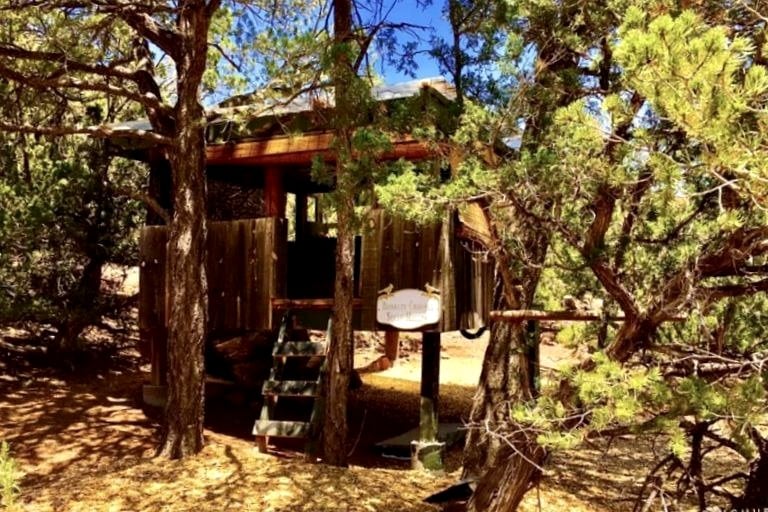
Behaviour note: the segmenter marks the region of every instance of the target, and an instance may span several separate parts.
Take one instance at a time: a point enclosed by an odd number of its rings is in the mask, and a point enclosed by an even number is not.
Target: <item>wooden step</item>
[[[310,426],[308,422],[297,421],[263,420],[256,420],[252,433],[256,436],[282,437],[295,438],[305,437],[309,434]]]
[[[319,386],[316,381],[292,380],[286,380],[280,381],[272,380],[268,380],[263,383],[262,394],[265,395],[292,396],[297,397],[314,397],[318,396]]]
[[[273,350],[273,356],[292,357],[307,357],[324,356],[326,351],[326,343],[306,341],[291,341],[276,344]]]

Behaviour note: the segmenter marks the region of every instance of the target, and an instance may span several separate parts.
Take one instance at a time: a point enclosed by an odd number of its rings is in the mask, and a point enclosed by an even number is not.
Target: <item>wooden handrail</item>
[[[281,310],[292,309],[317,310],[332,309],[334,304],[334,299],[332,298],[295,299],[277,298],[272,298],[271,302],[273,309]],[[363,303],[362,299],[357,298],[353,300],[353,308],[361,308]]]

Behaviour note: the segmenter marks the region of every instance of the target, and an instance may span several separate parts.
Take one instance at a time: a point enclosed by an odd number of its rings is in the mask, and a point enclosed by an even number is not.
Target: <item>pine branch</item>
[[[611,268],[608,262],[602,254],[604,247],[606,234],[610,226],[615,209],[616,201],[613,190],[603,186],[592,205],[594,218],[585,236],[585,240],[580,250],[595,275],[608,292],[617,302],[628,319],[639,315],[639,308],[632,294],[624,287],[614,269]]]
[[[81,72],[122,79],[127,80],[135,81],[135,73],[123,67],[125,59],[116,64],[101,65],[97,64],[88,64],[72,59],[65,52],[57,52],[35,51],[24,49],[14,45],[0,44],[0,56],[15,59],[20,59],[41,62],[47,62],[53,64],[59,64],[60,68],[52,73],[48,78],[59,76],[71,71]]]
[[[147,108],[162,111],[167,111],[168,107],[162,104],[157,97],[151,94],[141,94],[107,83],[98,83],[72,78],[62,77],[50,79],[27,76],[0,63],[0,76],[36,90],[45,91],[53,89],[73,89],[85,91],[99,92],[114,96],[118,96],[138,102]]]
[[[735,297],[762,292],[768,291],[768,278],[766,278],[761,280],[753,282],[740,284],[734,284],[703,288],[702,292],[709,300],[718,300],[726,298]]]
[[[177,63],[181,60],[183,40],[181,34],[177,31],[160,24],[148,14],[142,10],[140,6],[118,2],[109,2],[109,5],[99,10],[103,12],[113,14],[122,20],[132,28],[141,36],[148,40],[167,54]]]
[[[85,127],[71,126],[35,126],[27,124],[16,124],[0,121],[0,131],[15,133],[22,133],[55,136],[76,135],[81,134],[88,135],[100,138],[128,138],[150,142],[154,144],[171,145],[173,142],[171,138],[145,130],[127,129],[116,129],[106,125]]]
[[[164,221],[166,225],[170,225],[172,220],[170,213],[154,198],[148,194],[127,189],[122,188],[118,188],[114,191],[119,195],[143,202],[152,212],[156,214]]]

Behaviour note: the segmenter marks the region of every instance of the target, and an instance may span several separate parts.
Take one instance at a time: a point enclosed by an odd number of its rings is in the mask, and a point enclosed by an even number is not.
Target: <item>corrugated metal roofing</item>
[[[273,105],[265,104],[250,104],[233,107],[217,107],[209,110],[208,113],[217,118],[222,119],[235,115],[248,115],[251,111],[255,118],[298,113],[311,111],[318,103],[332,107],[334,103],[332,89],[323,89],[302,95],[285,104],[277,102]],[[407,98],[417,96],[424,88],[429,88],[447,101],[454,101],[456,97],[455,87],[442,77],[432,77],[394,84],[377,86],[372,87],[372,95],[376,101],[386,101]],[[123,130],[128,131],[137,130],[152,131],[151,125],[147,119],[129,121],[114,124],[109,127],[115,131]]]

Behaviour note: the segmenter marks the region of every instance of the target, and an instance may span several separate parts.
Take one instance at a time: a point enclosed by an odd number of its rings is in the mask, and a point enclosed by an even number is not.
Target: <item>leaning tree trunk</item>
[[[483,426],[488,421],[496,425],[504,423],[508,419],[504,415],[510,400],[509,387],[510,370],[513,340],[512,323],[498,322],[491,325],[490,338],[484,356],[479,386],[475,392],[469,420],[471,427],[467,434],[464,451],[463,473],[462,478],[476,478],[481,476],[487,468],[495,464],[503,444],[501,440],[490,436]]]
[[[209,15],[205,3],[189,3],[179,14],[178,30],[184,35],[183,50],[177,63],[178,83],[178,98],[176,108],[176,143],[170,150],[169,158],[173,176],[173,215],[169,231],[168,251],[169,297],[168,344],[168,391],[165,423],[158,455],[174,459],[198,453],[203,445],[204,347],[207,328],[207,281],[205,267],[206,226],[205,189],[205,120],[203,108],[199,102],[199,88],[206,63],[207,39]]]
[[[516,510],[523,497],[541,475],[541,468],[547,455],[545,450],[536,442],[535,437],[523,431],[516,432],[509,415],[509,403],[529,401],[533,395],[525,347],[526,337],[522,324],[516,323],[498,322],[493,325],[484,363],[480,386],[475,396],[471,415],[472,423],[480,428],[474,428],[468,436],[465,449],[464,478],[478,478],[477,486],[468,504],[467,510],[471,512],[504,512]],[[492,432],[482,426],[485,422],[489,422]],[[496,430],[501,425],[503,429]]]
[[[530,372],[531,365],[523,323],[495,322],[492,326],[489,344],[484,357],[482,373],[470,416],[471,423],[477,427],[469,435],[465,446],[464,477],[477,479],[477,487],[468,504],[468,511],[489,511],[498,512],[515,510],[525,494],[540,475],[546,451],[536,443],[534,438],[522,432],[515,432],[508,408],[511,403],[529,401],[537,395]],[[532,226],[528,231],[524,245],[526,253],[519,259],[532,264],[515,273],[512,255],[502,246],[496,246],[494,253],[497,263],[497,298],[494,302],[495,307],[527,308],[532,306],[543,263],[546,257],[549,240],[547,233]],[[497,240],[501,240],[495,224],[491,230]]]
[[[731,502],[731,507],[735,510],[768,510],[768,439],[764,438],[754,429],[751,436],[756,445],[758,452],[758,456],[750,465],[747,481],[742,495]]]
[[[541,469],[547,455],[545,450],[528,434],[522,433],[514,434],[507,440],[516,448],[511,448],[505,443],[497,454],[496,461],[479,482],[468,504],[467,511],[488,512],[512,512],[516,510],[527,492],[537,483],[542,474]]]

